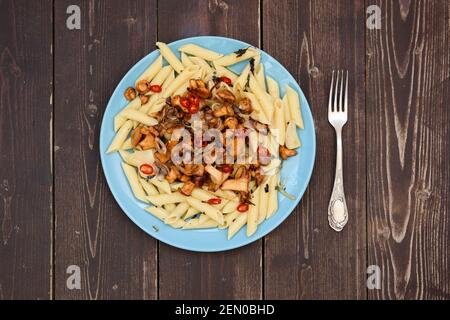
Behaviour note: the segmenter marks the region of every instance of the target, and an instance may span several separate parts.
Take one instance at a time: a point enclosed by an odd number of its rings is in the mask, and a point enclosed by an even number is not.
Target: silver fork
[[[328,119],[330,123],[334,128],[336,132],[337,146],[336,164],[335,179],[333,189],[330,200],[328,210],[328,218],[330,227],[336,231],[342,231],[348,220],[348,214],[344,191],[342,157],[342,129],[347,121],[348,95],[348,71],[346,72],[345,87],[344,86],[344,71],[336,71],[336,80],[335,77],[335,71],[333,71],[329,98],[328,115]]]

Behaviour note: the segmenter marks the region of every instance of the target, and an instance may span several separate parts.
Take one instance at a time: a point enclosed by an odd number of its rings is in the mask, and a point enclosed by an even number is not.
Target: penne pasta
[[[154,206],[150,206],[143,209],[150,213],[154,216],[163,221],[164,221],[167,216],[168,216],[168,212],[164,209],[159,207]]]
[[[299,138],[297,132],[296,126],[292,120],[287,126],[286,131],[286,139],[285,143],[287,148],[289,149],[293,149],[297,148],[301,146],[301,143]]]
[[[246,231],[247,236],[249,236],[253,235],[256,231],[258,223],[259,217],[259,210],[258,206],[259,202],[259,190],[253,192],[251,196],[251,202],[247,216],[247,233]]]
[[[242,213],[237,216],[237,217],[230,225],[228,229],[227,239],[230,240],[247,222],[248,218],[248,214],[246,213]]]
[[[135,168],[131,166],[124,162],[122,162],[122,167],[125,174],[127,178],[132,191],[135,197],[141,201],[144,202],[148,203],[148,201],[146,197],[146,194],[139,181],[139,179]]]
[[[158,190],[152,184],[148,183],[145,179],[141,178],[139,180],[143,188],[147,195],[155,195],[159,194]]]
[[[273,137],[275,138],[279,145],[284,145],[285,143],[286,131],[284,115],[284,106],[283,101],[277,98],[274,103],[274,117],[272,125],[270,128]]]
[[[164,209],[170,214],[176,207],[176,204],[174,203],[169,203],[164,205],[163,204]]]
[[[273,99],[279,99],[280,97],[279,86],[277,82],[272,78],[268,76],[266,76],[267,88],[270,95]]]
[[[121,114],[126,110],[130,109],[137,110],[141,107],[141,102],[139,98],[140,97],[137,97],[127,104],[127,106],[120,112],[114,117],[114,131],[116,131],[117,132],[120,128],[127,120],[128,119]]]
[[[207,215],[212,219],[220,224],[223,224],[223,214],[216,208],[206,203],[204,203],[197,199],[193,197],[187,197],[186,199],[189,204],[196,209],[202,212],[203,212]]]
[[[255,77],[262,90],[265,92],[267,91],[267,87],[266,85],[265,78],[264,65],[260,64],[258,64],[255,68],[256,74],[255,72]]]
[[[169,64],[168,66],[164,66],[156,76],[151,80],[150,85],[162,85],[167,78],[170,74],[171,73],[173,73],[173,69]]]
[[[199,57],[192,57],[190,58],[194,65],[197,65],[201,67],[207,73],[205,74],[209,74],[213,73],[213,69],[211,67],[206,61]]]
[[[279,181],[279,173],[277,173],[269,178],[269,195],[268,199],[267,212],[266,219],[270,218],[277,211],[278,207],[278,192],[276,189],[277,186]]]
[[[166,218],[165,221],[166,224],[169,224],[173,223],[178,220],[186,213],[189,208],[189,204],[185,202],[182,202],[178,204]]]
[[[207,61],[211,61],[219,59],[224,55],[211,50],[198,46],[194,44],[186,44],[188,45],[184,45],[179,48],[179,51],[195,56],[199,57]]]
[[[259,54],[257,50],[253,48],[249,47],[251,48],[244,49],[245,51],[243,54],[236,52],[231,53],[220,58],[214,61],[215,64],[223,66],[229,66],[245,60],[249,59],[258,55]]]
[[[131,138],[126,139],[125,141],[120,148],[120,150],[128,150],[133,148],[131,141]]]
[[[184,67],[188,67],[192,65],[193,65],[193,63],[190,58],[185,54],[187,53],[181,52],[181,61],[184,66]]]
[[[137,110],[132,109],[128,109],[128,110],[123,111],[122,115],[128,119],[133,120],[146,125],[149,126],[153,126],[159,123],[158,122],[158,121],[144,113]]]
[[[184,67],[182,63],[181,62],[172,51],[168,46],[168,45],[162,42],[156,42],[156,45],[159,49],[161,54],[164,58],[173,68],[176,72],[180,74],[184,69]]]
[[[198,71],[200,67],[196,65],[191,65],[193,66],[188,67],[171,82],[163,92],[162,96],[163,98],[167,98],[171,96],[181,85],[187,81]]]
[[[183,194],[176,192],[178,193],[166,194],[150,195],[146,197],[147,200],[156,206],[161,206],[166,204],[184,202],[186,201],[186,196],[182,195]]]
[[[200,211],[192,207],[190,207],[183,218],[184,220],[185,218],[185,220],[190,218],[200,213]]]
[[[258,208],[259,208],[258,219],[258,224],[259,224],[265,220],[267,216],[268,212],[268,208],[269,194],[270,189],[268,183],[268,181],[264,181],[258,188],[256,192],[259,190],[259,196],[258,194],[259,199]]]
[[[228,214],[224,217],[224,222],[223,224],[219,226],[219,230],[220,229],[228,228],[239,215],[241,215],[241,213],[236,210],[234,210],[234,211]]]
[[[262,89],[255,78],[252,74],[250,74],[249,79],[249,83],[250,89],[254,94],[262,107],[264,113],[269,121],[272,119],[273,113],[273,108],[270,96]]]
[[[222,212],[222,213],[227,214],[235,211],[236,210],[238,205],[239,205],[239,201],[237,200],[231,200],[223,207]]]
[[[248,81],[248,77],[250,73],[250,64],[247,64],[239,76],[234,83],[233,88],[236,90],[238,86],[242,89],[244,89]],[[216,65],[216,63],[213,64]]]
[[[287,95],[285,94],[282,100],[283,102],[285,123],[286,127],[289,122],[290,122],[291,118],[289,107],[289,103]]]
[[[109,153],[114,152],[119,150],[125,141],[132,128],[132,121],[129,120],[125,122],[125,123],[118,131],[112,141],[107,151],[107,153]]]
[[[216,71],[217,76],[219,77],[223,77],[223,76],[228,78],[233,82],[231,83],[235,83],[238,78],[238,74],[237,76],[235,73],[228,69],[222,66],[214,64],[214,67]]]
[[[251,117],[256,120],[260,121],[262,123],[266,124],[270,124],[270,122],[267,117],[260,104],[256,97],[253,93],[247,92],[243,92],[243,95],[251,101],[252,107],[255,110],[251,113]]]
[[[162,57],[160,54],[151,65],[137,78],[136,83],[136,85],[139,81],[144,80],[150,82],[162,68],[163,66],[163,62]]]
[[[149,180],[153,185],[157,187],[160,193],[171,194],[172,194],[172,191],[170,185],[167,180],[160,180],[155,177]]]
[[[303,118],[302,120],[300,101],[297,92],[288,85],[286,87],[286,94],[288,99],[289,107],[291,118],[294,122],[296,126],[302,129],[304,129]]]

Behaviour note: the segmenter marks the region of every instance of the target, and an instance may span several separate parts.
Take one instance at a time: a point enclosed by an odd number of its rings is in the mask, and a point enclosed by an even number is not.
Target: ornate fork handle
[[[342,156],[342,141],[341,132],[342,128],[336,128],[337,147],[335,179],[332,193],[329,204],[328,211],[328,218],[330,227],[337,231],[341,231],[347,223],[348,219],[348,214],[344,191],[343,179]]]

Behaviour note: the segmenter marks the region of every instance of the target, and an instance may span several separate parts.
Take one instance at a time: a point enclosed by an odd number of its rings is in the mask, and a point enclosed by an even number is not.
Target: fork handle
[[[331,228],[338,232],[342,230],[346,224],[348,220],[348,214],[344,191],[343,176],[343,167],[342,162],[343,158],[342,151],[342,136],[341,134],[342,128],[336,128],[337,149],[336,160],[336,166],[335,179],[332,193],[329,204],[328,211],[328,218],[329,224]]]

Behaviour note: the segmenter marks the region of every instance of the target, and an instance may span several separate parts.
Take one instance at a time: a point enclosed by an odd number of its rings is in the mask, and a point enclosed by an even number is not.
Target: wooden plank
[[[369,299],[450,299],[449,251],[450,235],[449,214],[450,146],[448,142],[450,114],[448,103],[450,96],[449,74],[450,58],[448,51],[450,44],[448,17],[450,2],[443,1],[369,1],[381,7],[382,23],[381,30],[367,30],[367,125],[368,179],[368,241],[368,264],[381,267],[381,290],[369,290]]]
[[[284,0],[279,1],[265,1],[263,9],[263,48],[282,63],[299,82],[310,104],[315,121],[317,140],[317,148],[315,168],[309,187],[300,204],[288,219],[265,239],[265,299],[333,299],[366,298],[365,282],[366,204],[364,84],[364,1],[304,1]],[[344,176],[346,197],[350,220],[342,232],[337,233],[328,226],[327,209],[334,179],[336,147],[334,129],[329,125],[327,114],[328,96],[332,69],[349,69],[350,78],[348,122],[343,131],[344,149]]]
[[[180,250],[161,244],[159,254],[159,268],[160,282],[159,293],[161,299],[260,299],[262,295],[262,263],[261,240],[252,245],[232,251],[213,254],[197,253]],[[254,45],[259,45],[259,32],[258,23],[259,1],[255,0],[240,1],[236,0],[230,1],[180,1],[171,0],[159,2],[158,30],[158,40],[167,42],[191,36],[206,35],[220,35],[240,39]]]
[[[56,255],[56,299],[156,299],[156,270],[157,242],[134,225],[118,207],[107,186],[101,167],[98,148],[99,128],[106,103],[118,82],[131,66],[151,50],[156,39],[156,1],[125,1],[121,0],[95,1],[80,1],[81,17],[81,30],[67,30],[66,25],[66,9],[73,1],[55,1],[55,191],[56,235],[55,249]],[[71,264],[81,267],[81,290],[69,290],[66,286],[66,270]]]
[[[51,102],[52,84],[52,58],[51,54],[52,38],[52,1],[0,1],[0,83],[0,242],[0,299],[51,299],[51,279],[52,197],[51,130],[52,108]]]

